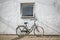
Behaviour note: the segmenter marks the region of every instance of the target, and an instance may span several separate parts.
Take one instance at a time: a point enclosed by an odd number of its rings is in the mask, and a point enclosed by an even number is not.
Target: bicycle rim
[[[26,32],[22,32],[20,31],[25,30],[23,26],[22,28],[21,26],[16,29],[16,34],[19,36],[26,35]]]

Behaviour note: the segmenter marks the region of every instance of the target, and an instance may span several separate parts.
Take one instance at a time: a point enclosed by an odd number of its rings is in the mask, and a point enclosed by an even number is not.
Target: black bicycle
[[[24,25],[21,25],[16,28],[16,33],[18,36],[25,35],[29,35],[33,30],[33,34],[36,35],[44,35],[44,31],[43,27],[37,25],[36,23],[37,19],[35,17],[34,19],[34,23],[30,29],[29,30],[27,26],[28,22],[24,22]]]

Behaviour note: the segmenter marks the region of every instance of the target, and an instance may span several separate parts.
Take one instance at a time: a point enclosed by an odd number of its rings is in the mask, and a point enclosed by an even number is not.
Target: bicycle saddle
[[[24,22],[24,24],[28,24],[28,22]]]

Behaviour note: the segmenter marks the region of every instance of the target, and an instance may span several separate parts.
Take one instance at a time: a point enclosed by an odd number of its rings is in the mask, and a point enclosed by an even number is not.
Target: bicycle
[[[44,35],[44,30],[43,27],[39,26],[36,25],[36,23],[35,23],[38,20],[34,17],[34,23],[30,29],[28,29],[27,24],[28,24],[28,22],[24,22],[25,25],[21,25],[16,28],[16,33],[18,36],[21,36],[21,35],[29,35],[33,31],[34,35]],[[36,32],[39,34],[36,34]],[[33,30],[34,30],[34,31]]]

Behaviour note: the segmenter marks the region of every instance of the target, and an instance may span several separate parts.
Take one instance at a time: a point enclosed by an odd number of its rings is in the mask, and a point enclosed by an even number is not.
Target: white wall
[[[31,22],[32,23],[34,22],[29,20],[30,19],[24,19],[26,20],[21,19],[20,5],[20,3],[24,3],[29,2],[27,3],[31,2],[35,2],[34,13],[36,14],[36,18],[38,18],[38,21],[40,22],[38,22],[40,26],[42,26],[43,27],[45,32],[43,33],[46,35],[60,35],[60,18],[59,20],[60,16],[60,2],[59,4],[60,1],[58,0],[4,0],[6,1],[1,1],[0,4],[0,34],[15,34],[16,32],[16,28],[19,24],[20,25],[24,23],[24,21],[28,21],[29,22],[29,26],[31,26]]]

